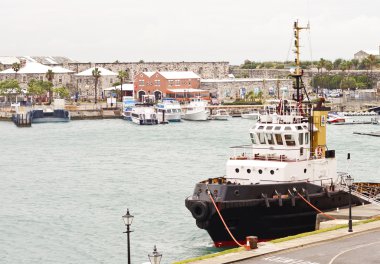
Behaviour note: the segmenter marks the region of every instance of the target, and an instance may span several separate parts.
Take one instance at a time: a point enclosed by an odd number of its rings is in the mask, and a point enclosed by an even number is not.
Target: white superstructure
[[[155,106],[157,114],[159,120],[162,121],[176,122],[181,121],[181,115],[182,111],[179,102],[172,98],[164,98],[162,102],[157,104]]]
[[[195,98],[192,98],[189,104],[185,107],[184,106],[184,111],[182,115],[182,119],[196,121],[203,121],[208,120],[209,114],[208,110],[206,109],[207,103],[208,102],[203,100],[199,97]]]
[[[314,182],[320,180],[325,181],[329,179],[334,183],[337,179],[335,151],[327,151],[325,145],[319,145],[312,147],[311,138],[311,133],[314,133],[315,137],[321,132],[314,124],[309,123],[309,120],[304,113],[291,112],[286,114],[269,114],[262,118],[254,125],[250,131],[250,137],[253,145],[233,147],[234,154],[227,162],[226,175],[226,179],[232,182],[243,184],[259,184],[277,183],[293,181],[303,181]],[[321,117],[318,126],[321,130],[325,129],[326,120],[326,116]]]

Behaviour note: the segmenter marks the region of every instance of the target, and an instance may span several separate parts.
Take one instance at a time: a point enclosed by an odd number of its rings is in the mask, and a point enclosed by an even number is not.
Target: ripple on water
[[[184,199],[191,194],[195,183],[205,178],[224,175],[225,162],[230,152],[228,147],[250,143],[248,131],[252,123],[246,120],[233,119],[227,122],[188,122],[150,127],[138,126],[119,120],[75,121],[65,124],[47,124],[35,125],[30,129],[18,129],[11,123],[0,122],[0,198],[2,202],[0,218],[0,255],[5,263],[123,263],[126,259],[126,238],[121,217],[129,207],[135,218],[132,226],[131,243],[132,259],[134,263],[148,262],[147,256],[155,244],[164,255],[162,263],[193,257],[217,251],[206,232],[197,228],[190,214],[184,206]],[[328,135],[329,148],[336,150],[339,170],[347,169],[346,153],[350,151],[352,159],[349,171],[358,179],[365,180],[376,179],[380,138],[375,138],[353,135],[353,131],[374,131],[375,126],[329,126]]]

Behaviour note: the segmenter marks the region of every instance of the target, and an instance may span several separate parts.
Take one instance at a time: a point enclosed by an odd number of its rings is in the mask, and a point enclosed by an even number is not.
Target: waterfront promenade
[[[367,252],[372,252],[380,245],[380,224],[380,220],[364,224],[355,225],[352,233],[348,232],[347,228],[343,228],[335,230],[312,235],[298,238],[278,243],[266,242],[259,243],[258,248],[253,250],[236,252],[194,262],[188,262],[195,264],[217,264],[238,263],[242,264],[259,263],[285,263],[302,264],[353,263],[378,263],[379,253],[373,254]],[[352,262],[342,262],[337,260],[339,254],[346,250],[358,248],[359,244],[363,246],[362,251],[368,253],[358,254],[350,254],[348,259]],[[362,262],[363,255],[366,257],[366,261]]]

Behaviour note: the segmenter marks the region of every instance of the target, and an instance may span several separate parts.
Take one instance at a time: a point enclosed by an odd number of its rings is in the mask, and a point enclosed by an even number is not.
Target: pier
[[[31,112],[26,112],[28,113],[17,113],[12,115],[12,120],[17,127],[31,127]]]
[[[372,136],[376,137],[380,137],[380,131],[376,132],[353,132],[353,134],[362,135]]]

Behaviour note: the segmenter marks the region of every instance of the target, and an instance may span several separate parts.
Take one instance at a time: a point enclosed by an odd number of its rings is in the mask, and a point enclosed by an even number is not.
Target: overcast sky
[[[310,33],[303,33],[301,43],[304,47],[302,59],[306,60],[323,58],[332,59],[340,57],[350,59],[359,49],[379,50],[380,40],[380,1],[376,0],[313,0],[194,0],[190,1],[180,0],[10,0],[0,0],[0,17],[1,33],[0,56],[20,56],[24,55],[39,56],[66,56],[81,61],[137,61],[141,59],[148,61],[228,61],[232,64],[240,64],[246,59],[258,61],[294,59],[289,49],[292,38],[292,27],[294,19],[298,19],[305,26],[309,20],[312,27]]]

